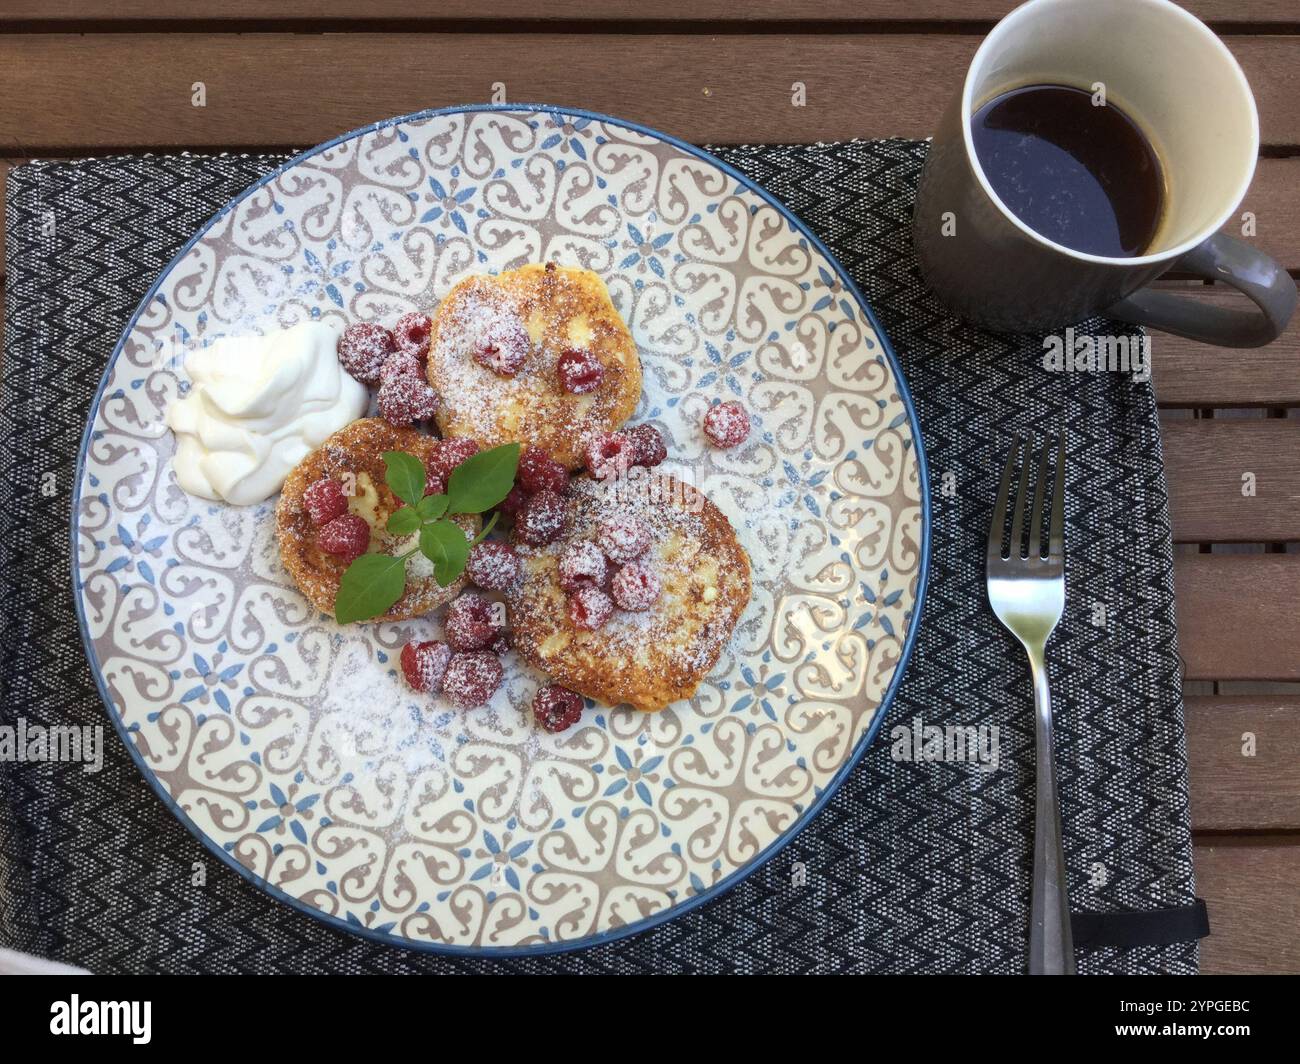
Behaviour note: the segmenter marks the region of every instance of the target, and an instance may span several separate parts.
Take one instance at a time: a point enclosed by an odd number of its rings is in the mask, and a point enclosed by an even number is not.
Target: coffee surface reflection
[[[1130,257],[1143,255],[1152,245],[1160,226],[1165,194],[1163,171],[1154,148],[1137,123],[1114,103],[1097,104],[1089,91],[1062,85],[1028,85],[998,95],[978,109],[970,122],[975,152],[987,180],[1007,210],[1043,237],[1076,251],[1107,257]]]

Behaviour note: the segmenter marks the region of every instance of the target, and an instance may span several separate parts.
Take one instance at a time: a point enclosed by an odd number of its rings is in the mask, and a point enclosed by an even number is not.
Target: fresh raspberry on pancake
[[[499,607],[473,592],[466,591],[448,606],[444,622],[444,631],[448,643],[457,651],[466,651],[484,648],[491,643],[502,626],[496,621],[496,612]]]
[[[588,351],[578,350],[567,350],[558,358],[556,370],[561,387],[570,394],[581,395],[595,391],[599,387],[604,375],[604,368],[596,357]]]
[[[478,452],[479,444],[471,438],[458,437],[435,441],[435,449],[433,458],[426,462],[426,473],[427,481],[426,494],[440,494],[445,492],[447,482],[455,468]]]
[[[379,388],[378,401],[380,415],[393,426],[400,427],[433,417],[438,405],[438,397],[420,375],[394,374],[385,379]]]
[[[569,479],[566,469],[538,447],[527,447],[520,456],[516,475],[519,486],[531,495],[548,489],[562,495],[568,487]]]
[[[488,650],[476,650],[454,654],[448,664],[442,680],[442,695],[459,708],[466,709],[484,705],[490,700],[500,684],[505,671],[497,655]]]
[[[490,322],[474,354],[475,361],[502,377],[513,378],[525,364],[530,348],[530,339],[522,322],[512,317],[503,317]]]
[[[341,483],[333,478],[322,478],[307,488],[303,495],[303,505],[315,526],[322,526],[346,512],[348,504]]]
[[[418,312],[411,312],[401,316],[394,326],[393,335],[398,350],[415,357],[423,363],[427,357],[430,345],[432,322],[429,316]]]
[[[568,601],[568,612],[570,620],[576,628],[589,631],[597,630],[607,622],[613,611],[613,602],[605,592],[594,586],[582,586],[570,595]]]
[[[353,514],[345,513],[331,520],[320,528],[317,541],[322,550],[351,562],[368,550],[370,536],[370,527],[363,517]]]
[[[617,572],[611,581],[610,590],[611,597],[620,608],[631,611],[641,611],[649,609],[660,597],[662,586],[657,572],[644,560],[637,560],[626,565]]]
[[[505,592],[518,581],[521,571],[521,562],[515,550],[505,542],[485,541],[476,545],[471,549],[465,570],[470,578],[478,587],[491,591]]]
[[[630,437],[622,432],[594,434],[586,443],[585,454],[587,468],[594,479],[601,480],[622,477],[634,463],[634,445]]]
[[[574,592],[584,586],[604,587],[608,577],[608,564],[605,555],[595,543],[583,540],[570,545],[561,556],[558,563],[559,582],[562,589],[568,592]]]
[[[636,426],[626,431],[633,444],[633,463],[647,468],[652,468],[662,463],[667,458],[667,447],[662,435],[656,427],[648,423]]]
[[[597,532],[597,544],[607,557],[615,563],[625,564],[645,553],[651,542],[651,531],[644,521],[630,514],[618,514],[600,523]]]
[[[516,516],[515,523],[515,533],[524,542],[532,546],[540,546],[552,541],[562,533],[564,527],[566,511],[563,497],[551,490],[543,490],[530,497]]]

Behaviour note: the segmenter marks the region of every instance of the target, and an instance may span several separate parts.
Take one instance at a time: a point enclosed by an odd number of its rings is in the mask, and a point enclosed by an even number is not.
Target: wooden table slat
[[[598,48],[582,34],[211,34],[10,34],[0,38],[0,98],[28,103],[0,109],[0,155],[137,147],[314,144],[371,121],[423,108],[491,98],[498,84],[510,100],[537,100],[595,109],[640,121],[696,142],[810,141],[879,136],[927,136],[954,90],[980,39],[950,34],[786,34],[719,35],[603,34]],[[1265,144],[1300,144],[1300,110],[1291,104],[1300,92],[1300,36],[1247,35],[1227,38],[1257,93]],[[192,84],[206,85],[206,107],[192,106]],[[806,107],[792,104],[794,83],[806,85]]]
[[[507,0],[442,0],[434,5],[422,0],[279,0],[272,9],[262,0],[7,0],[0,20],[74,21],[275,19],[311,21],[359,19],[429,22],[448,20],[597,20],[602,22],[685,21],[773,22],[989,22],[999,19],[1019,4],[1019,0],[874,0],[868,5],[859,0],[747,0],[743,5],[730,0],[658,0],[650,7],[641,0],[554,0],[522,15],[518,4]],[[1293,25],[1300,22],[1300,14],[1291,0],[1184,0],[1182,5],[1207,22]]]
[[[1259,419],[1249,420],[1182,420],[1162,423],[1162,436],[1174,537],[1179,542],[1260,542],[1300,540],[1300,419]]]
[[[1207,902],[1212,934],[1201,943],[1201,969],[1205,974],[1300,973],[1300,845],[1294,837],[1264,836],[1197,840],[1194,855],[1197,894]]]
[[[1186,711],[1192,821],[1198,831],[1237,831],[1241,830],[1300,831],[1300,703],[1300,696],[1248,697],[1194,697],[1186,699]]]
[[[1261,158],[1258,162],[1254,179],[1244,201],[1234,217],[1224,228],[1224,232],[1259,248],[1279,261],[1289,270],[1300,271],[1300,156]]]
[[[1300,554],[1255,554],[1249,555],[1175,554],[1176,606],[1180,653],[1187,666],[1185,679],[1288,681],[1300,680]]]

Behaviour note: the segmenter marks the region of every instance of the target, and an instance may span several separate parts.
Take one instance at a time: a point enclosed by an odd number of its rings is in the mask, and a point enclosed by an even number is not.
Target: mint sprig
[[[406,505],[391,513],[386,524],[387,531],[396,536],[418,535],[418,546],[398,556],[370,552],[355,559],[343,573],[335,603],[335,616],[339,624],[379,617],[403,596],[406,580],[406,560],[419,551],[433,563],[436,582],[446,588],[462,574],[472,546],[483,540],[497,521],[494,513],[479,534],[470,541],[461,527],[446,515],[477,515],[499,504],[512,488],[522,446],[515,442],[477,453],[460,464],[449,476],[446,493],[425,495],[427,480],[423,462],[411,454],[395,451],[384,452],[387,485]]]

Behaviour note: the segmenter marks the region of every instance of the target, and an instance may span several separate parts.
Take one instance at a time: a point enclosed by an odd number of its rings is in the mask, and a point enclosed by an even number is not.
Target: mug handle
[[[1257,347],[1270,343],[1284,331],[1297,304],[1297,285],[1275,260],[1240,240],[1219,232],[1176,260],[1171,268],[1191,273],[1208,280],[1221,281],[1247,295],[1256,305],[1257,311],[1212,306],[1168,292],[1143,290],[1120,300],[1101,313],[1106,317],[1134,324],[1150,326],[1178,336],[1223,347]]]

